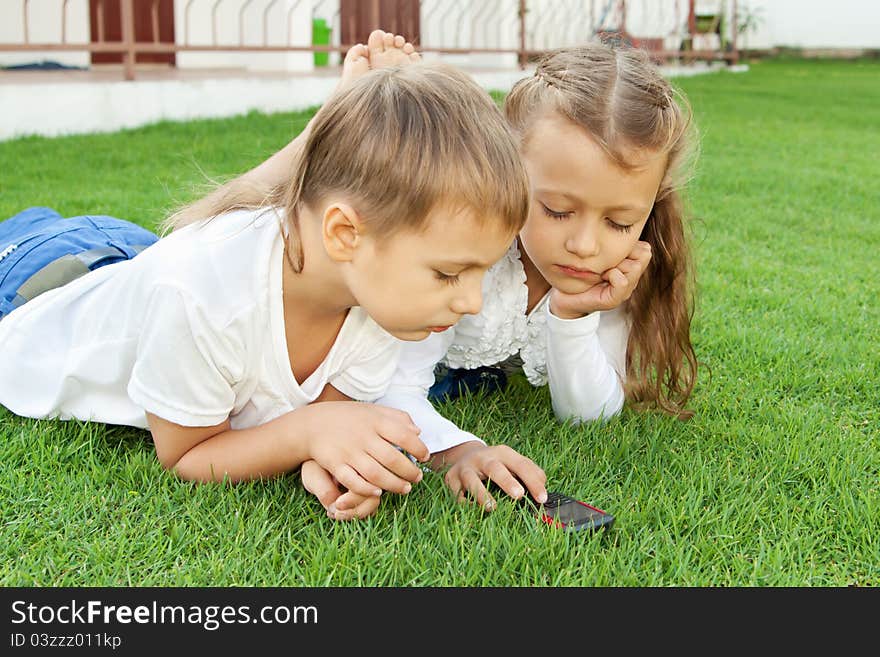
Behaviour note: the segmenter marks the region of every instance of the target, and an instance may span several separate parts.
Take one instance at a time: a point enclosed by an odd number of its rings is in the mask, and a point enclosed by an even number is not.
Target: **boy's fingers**
[[[430,456],[430,452],[427,447],[419,438],[421,430],[412,420],[410,415],[404,411],[379,405],[374,406],[380,414],[375,427],[380,436],[391,444],[399,447],[407,452],[420,461],[427,461]]]
[[[348,511],[354,508],[366,498],[351,491],[347,491],[339,496],[334,503],[335,510],[338,512],[343,511]]]
[[[402,494],[408,493],[412,488],[411,482],[398,476],[387,468],[384,463],[375,457],[372,452],[368,451],[353,460],[352,465],[362,479],[381,490]],[[406,460],[404,456],[398,452],[397,456]],[[361,494],[370,495],[359,490]]]
[[[348,509],[333,508],[332,510],[328,510],[328,516],[337,521],[348,521],[365,518],[373,514],[379,506],[380,498],[365,498],[358,504],[352,508]]]
[[[408,420],[404,423],[398,422],[393,422],[382,426],[381,431],[381,435],[389,444],[397,446],[409,453],[419,461],[426,461],[430,456],[430,451],[424,443],[419,437],[421,430],[414,424]]]
[[[336,469],[335,475],[340,484],[346,488],[359,494],[365,496],[381,496],[382,490],[375,485],[367,481],[350,466],[345,463]]]
[[[366,499],[356,506],[353,511],[354,517],[361,519],[365,518],[373,514],[377,510],[381,500],[381,498],[370,497]]]
[[[408,482],[415,483],[419,482],[423,477],[422,469],[411,460],[403,450],[383,441],[376,441],[366,452],[393,474]]]
[[[328,508],[328,515],[332,518],[338,520],[349,520],[353,519],[364,518],[370,515],[378,508],[381,498],[379,497],[364,497],[349,491],[339,497],[333,505],[332,514]]]
[[[302,464],[301,471],[301,480],[305,489],[314,495],[326,510],[339,496],[341,492],[338,488],[330,473],[314,461],[307,461]]]

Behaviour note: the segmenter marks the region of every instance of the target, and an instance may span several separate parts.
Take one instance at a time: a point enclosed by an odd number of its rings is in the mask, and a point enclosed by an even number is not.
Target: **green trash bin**
[[[326,19],[316,18],[313,19],[312,34],[312,45],[321,45],[330,46],[331,29],[327,24]],[[314,67],[327,66],[329,61],[329,52],[314,52]]]

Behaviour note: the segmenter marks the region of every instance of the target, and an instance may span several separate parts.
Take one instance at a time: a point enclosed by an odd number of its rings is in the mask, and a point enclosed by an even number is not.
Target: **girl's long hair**
[[[631,325],[626,354],[626,399],[638,407],[654,406],[683,419],[693,414],[685,408],[696,381],[698,365],[690,334],[694,305],[694,275],[682,191],[696,157],[697,137],[689,101],[662,76],[644,51],[630,48],[620,49],[599,43],[583,45],[551,52],[539,62],[534,76],[518,81],[505,99],[505,114],[523,146],[527,144],[533,123],[548,112],[556,112],[585,129],[617,165],[626,170],[633,168],[625,156],[632,149],[647,149],[666,155],[667,168],[641,239],[652,244],[652,259],[626,306]]]
[[[516,235],[526,220],[529,203],[528,179],[514,137],[501,112],[488,93],[465,73],[442,63],[421,63],[404,67],[372,70],[334,94],[313,118],[308,137],[288,179],[273,189],[263,189],[248,180],[236,179],[172,215],[165,228],[175,229],[240,208],[283,207],[288,235],[288,258],[295,271],[301,271],[305,257],[297,225],[303,205],[312,208],[332,194],[343,194],[379,238],[402,229],[422,229],[435,208],[472,211],[478,220],[496,222],[500,229]]]

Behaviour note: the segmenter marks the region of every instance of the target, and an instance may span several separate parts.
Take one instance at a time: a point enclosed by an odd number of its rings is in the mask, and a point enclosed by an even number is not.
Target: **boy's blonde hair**
[[[295,271],[301,271],[304,257],[298,229],[299,210],[303,205],[313,208],[333,194],[340,193],[355,207],[376,237],[386,237],[402,229],[424,229],[430,212],[440,207],[450,211],[471,210],[479,221],[493,221],[513,236],[520,230],[528,214],[529,188],[526,173],[518,153],[516,142],[496,103],[469,75],[444,64],[422,63],[408,67],[372,70],[332,97],[315,115],[301,154],[295,162],[289,180],[270,191],[239,179],[228,183],[222,195],[212,194],[172,215],[167,226],[172,229],[235,209],[273,206],[285,208],[288,227],[288,255]]]
[[[652,244],[652,261],[627,304],[631,327],[627,350],[627,398],[638,404],[653,404],[678,417],[689,417],[692,413],[684,408],[695,383],[698,365],[689,333],[693,310],[692,257],[685,228],[683,202],[680,194],[695,156],[697,142],[688,100],[663,77],[644,51],[630,48],[619,49],[598,43],[552,51],[539,62],[535,74],[516,83],[505,100],[505,113],[523,148],[528,144],[532,125],[549,112],[555,112],[586,130],[594,141],[625,171],[633,166],[625,158],[630,149],[646,149],[667,155],[667,167],[650,216],[640,238]]]

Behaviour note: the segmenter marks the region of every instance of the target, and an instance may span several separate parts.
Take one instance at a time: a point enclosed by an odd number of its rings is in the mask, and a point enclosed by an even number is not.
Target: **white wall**
[[[175,4],[175,41],[181,45],[234,45],[305,46],[311,44],[311,5],[310,1],[284,0],[270,6],[271,0],[256,0],[246,5],[242,2],[219,3],[215,15],[212,10],[216,3],[202,0],[191,3],[178,0]],[[312,53],[304,52],[180,52],[177,56],[178,68],[241,68],[251,70],[282,70],[305,71],[312,70],[314,61]],[[240,22],[239,13],[242,7],[246,8]],[[267,8],[266,21],[264,25],[264,13]],[[216,23],[216,36],[213,30]]]
[[[178,66],[182,68],[241,68],[255,70],[313,70],[313,53],[197,52],[177,54]],[[316,0],[281,0],[270,7],[265,35],[268,45],[307,45],[311,43],[311,5],[320,10],[320,3]],[[212,45],[212,9],[216,0],[175,0],[175,39],[179,44]],[[64,0],[30,0],[27,5],[28,27],[28,41],[32,43],[61,43],[61,19]],[[89,52],[39,51],[0,52],[0,66],[50,60],[73,66],[90,66]],[[23,1],[19,0],[0,0],[0,43],[24,43]],[[240,8],[245,5],[244,0],[220,3],[216,12],[217,44],[240,45],[242,33],[238,29]],[[89,0],[68,0],[66,15],[66,42],[73,44],[89,43]],[[244,13],[244,43],[262,45],[264,41],[263,11],[273,0],[251,0]],[[338,8],[338,0],[330,1]],[[288,32],[288,15],[291,28]],[[187,4],[191,8],[187,16]]]
[[[747,48],[767,48],[775,46],[810,48],[880,48],[880,3],[876,0],[739,0],[739,5],[757,8],[762,18],[762,25],[754,32],[745,37]]]
[[[484,0],[478,3],[467,0],[420,0],[420,46],[424,48],[495,48],[514,49],[519,47],[519,33],[518,0]],[[451,64],[479,68],[511,68],[517,66],[517,55],[512,53],[439,54],[429,52],[424,54],[425,59],[430,60],[441,58]],[[546,2],[548,0],[530,0],[534,3]]]
[[[28,30],[28,41],[32,43],[61,43],[62,31],[61,20],[63,0],[30,0],[27,6]],[[19,52],[0,52],[0,65],[23,64],[46,60],[50,60],[70,66],[88,66],[90,60],[88,52],[28,51]],[[24,43],[23,0],[0,0],[0,43]],[[89,0],[69,0],[66,13],[66,41],[70,43],[87,43],[89,39]]]
[[[28,135],[52,136],[113,131],[165,120],[186,120],[240,115],[255,110],[266,112],[296,111],[323,104],[338,82],[337,76],[255,76],[241,75],[227,78],[207,76],[203,79],[183,80],[172,79],[77,83],[55,82],[40,84],[8,82],[0,85],[0,141]],[[508,90],[517,79],[532,72],[513,68],[508,70],[473,74],[474,79],[487,90]]]

